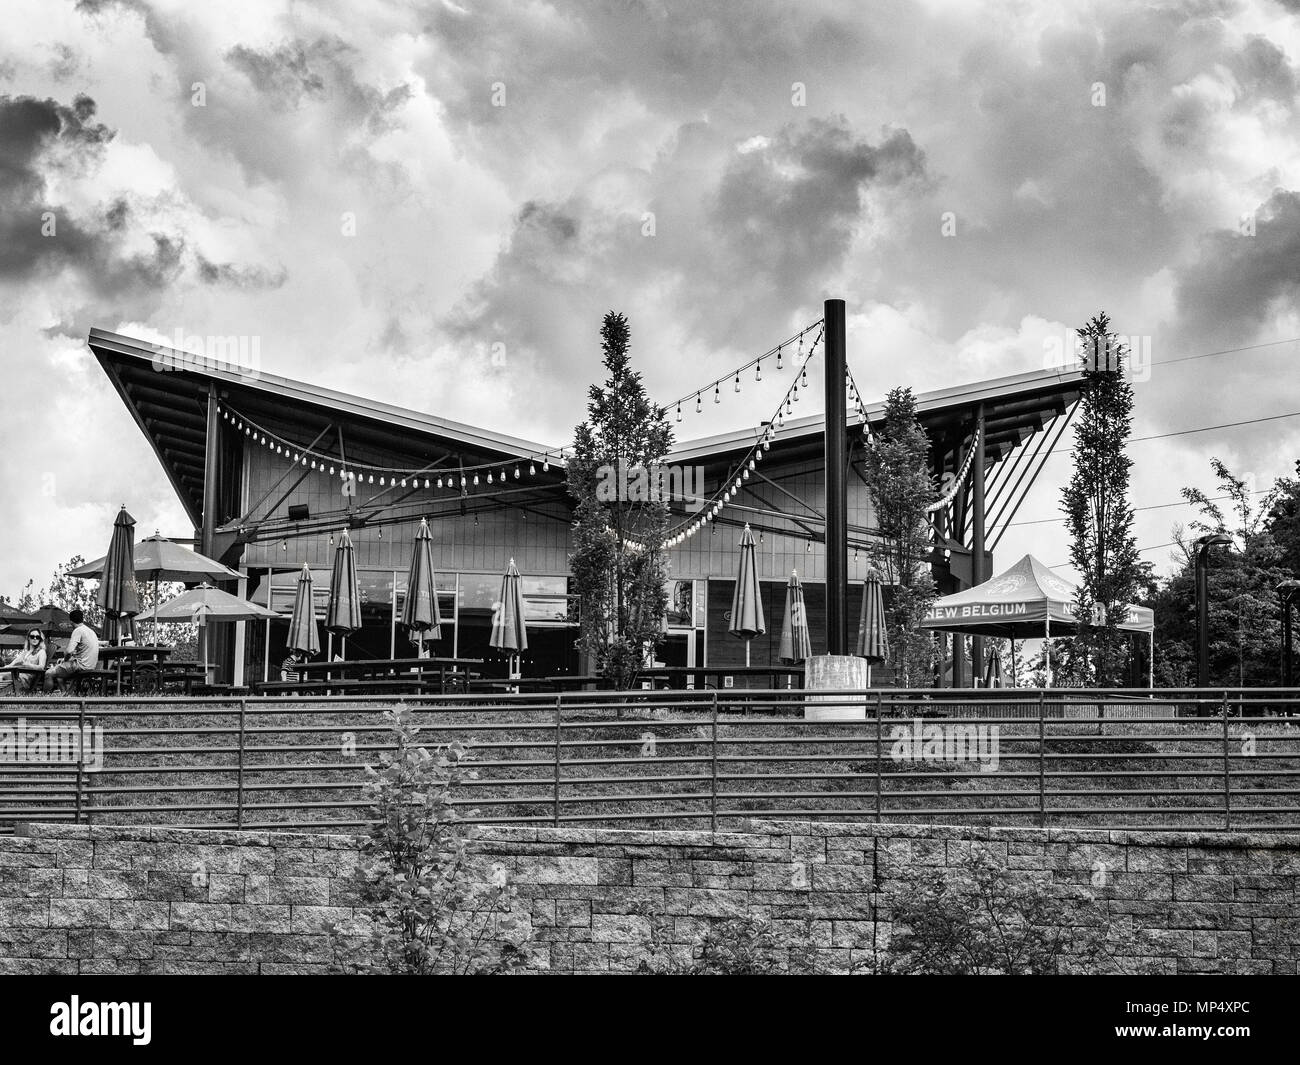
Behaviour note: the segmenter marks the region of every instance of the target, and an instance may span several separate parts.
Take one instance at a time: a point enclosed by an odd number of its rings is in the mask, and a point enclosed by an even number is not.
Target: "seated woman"
[[[14,654],[6,665],[39,669],[45,669],[47,654],[43,633],[39,630],[33,629],[28,633],[26,644]],[[12,680],[12,687],[15,692],[28,692],[35,686],[36,674],[6,674]]]

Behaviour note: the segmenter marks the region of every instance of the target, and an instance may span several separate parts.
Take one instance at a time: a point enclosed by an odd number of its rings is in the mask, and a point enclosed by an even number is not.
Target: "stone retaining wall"
[[[752,912],[769,918],[783,938],[808,940],[824,967],[847,970],[890,934],[886,904],[892,868],[956,866],[977,840],[1012,868],[1040,872],[1056,882],[1091,886],[1115,923],[1130,929],[1139,956],[1168,972],[1296,973],[1300,946],[1300,838],[1284,834],[1214,834],[1004,829],[754,821],[744,832],[721,833],[525,827],[484,829],[476,847],[484,867],[500,864],[518,891],[518,912],[532,928],[534,970],[567,973],[635,970],[645,956],[653,914],[669,948],[683,957],[714,920]],[[352,917],[359,901],[351,877],[358,841],[352,836],[102,826],[26,825],[13,837],[0,837],[0,973],[301,973],[326,971],[330,955],[327,930]]]

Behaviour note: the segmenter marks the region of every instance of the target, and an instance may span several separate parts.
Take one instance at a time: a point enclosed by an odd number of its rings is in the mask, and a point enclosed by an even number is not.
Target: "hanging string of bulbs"
[[[823,325],[804,354],[800,333],[794,338],[799,344],[799,364],[793,380],[771,418],[760,424],[761,436],[740,461],[737,476],[711,496],[698,515],[668,531],[664,540],[664,547],[678,546],[710,524],[721,514],[726,504],[732,500],[768,451],[776,437],[784,429],[786,417],[793,416],[793,405],[799,401],[799,391],[808,386],[807,367],[824,335]],[[621,544],[625,550],[638,553],[645,551],[645,545],[638,541],[624,539]]]
[[[683,406],[694,403],[695,414],[702,414],[704,410],[703,396],[711,391],[714,405],[722,403],[722,383],[730,383],[735,394],[742,390],[742,375],[752,368],[755,373],[754,381],[761,384],[764,360],[774,361],[776,371],[784,370],[783,362],[787,348],[798,348],[793,360],[797,363],[803,358],[804,336],[823,325],[823,319],[818,319],[772,348],[725,373],[708,384],[692,390],[662,406],[665,411],[675,410],[675,422],[680,423],[683,419]]]
[[[337,476],[343,481],[404,487],[445,488],[459,490],[480,485],[482,478],[489,485],[521,480],[525,477],[536,477],[539,466],[543,473],[549,472],[552,461],[563,463],[566,448],[538,453],[529,457],[460,467],[453,471],[438,473],[428,469],[399,468],[345,460],[288,441],[224,404],[219,404],[218,409],[224,421],[248,439],[293,463],[329,476]]]

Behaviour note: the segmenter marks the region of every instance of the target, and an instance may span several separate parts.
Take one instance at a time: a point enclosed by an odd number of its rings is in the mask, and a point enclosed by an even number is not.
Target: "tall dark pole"
[[[971,582],[973,587],[981,584],[991,576],[985,570],[986,533],[985,474],[984,452],[985,446],[985,416],[983,403],[977,409],[975,430],[972,443],[974,457],[971,469],[972,487],[971,499],[972,515],[972,545]],[[972,686],[979,686],[983,677],[985,645],[983,636],[973,636],[971,642]]]
[[[826,570],[827,654],[843,656],[848,653],[846,465],[846,347],[845,304],[842,299],[829,299],[824,302],[825,406],[824,452],[826,485]]]
[[[1195,574],[1197,620],[1197,687],[1203,689],[1209,687],[1208,578],[1209,551],[1212,547],[1231,545],[1231,538],[1224,534],[1209,534],[1196,539]]]
[[[1293,687],[1293,634],[1292,629],[1294,605],[1300,593],[1300,581],[1294,580],[1282,581],[1277,590],[1280,604],[1282,633],[1282,654],[1281,671],[1282,687],[1287,688]]]

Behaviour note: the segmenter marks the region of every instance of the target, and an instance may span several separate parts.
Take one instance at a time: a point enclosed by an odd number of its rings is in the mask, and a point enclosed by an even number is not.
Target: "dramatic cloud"
[[[611,307],[630,315],[634,355],[657,397],[682,395],[815,318],[830,294],[849,301],[850,357],[861,387],[875,396],[900,383],[923,389],[1040,367],[1082,319],[1106,309],[1121,332],[1147,338],[1156,366],[1138,389],[1138,435],[1155,435],[1287,411],[1293,347],[1254,345],[1300,335],[1295,263],[1300,233],[1300,113],[1297,108],[1300,26],[1290,0],[1104,0],[1100,4],[814,0],[798,5],[758,0],[739,14],[686,0],[438,3],[262,0],[203,6],[164,0],[10,0],[0,55],[0,335],[7,377],[0,415],[6,453],[33,458],[5,466],[0,492],[26,499],[0,567],[0,593],[78,549],[93,554],[118,502],[128,501],[144,525],[186,532],[150,452],[82,346],[91,323],[160,339],[180,333],[257,334],[267,369],[559,443],[568,436],[597,367],[599,319]],[[1181,483],[1203,482],[1210,452],[1264,482],[1292,468],[1300,437],[1295,421],[1134,444],[1138,492],[1146,502],[1172,502]],[[769,413],[778,383],[767,380],[679,428],[687,436],[747,425]],[[1050,524],[1017,528],[998,549],[1062,556]],[[1053,518],[1065,460],[1056,461],[1019,518]],[[1176,509],[1139,514],[1142,545],[1165,543]],[[1232,356],[1168,361],[1223,348],[1249,348]],[[90,476],[83,454],[115,456]]]

